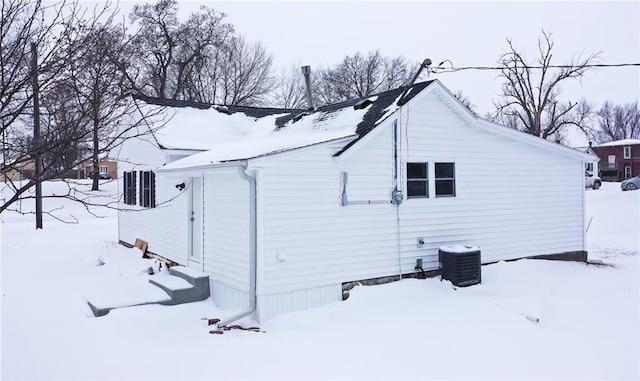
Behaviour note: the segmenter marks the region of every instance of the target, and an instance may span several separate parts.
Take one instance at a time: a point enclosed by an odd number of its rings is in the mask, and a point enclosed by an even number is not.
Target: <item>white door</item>
[[[190,221],[191,241],[189,253],[189,260],[195,262],[201,262],[202,258],[202,245],[203,241],[202,220],[202,183],[201,178],[192,178],[191,182],[189,202],[190,206]]]

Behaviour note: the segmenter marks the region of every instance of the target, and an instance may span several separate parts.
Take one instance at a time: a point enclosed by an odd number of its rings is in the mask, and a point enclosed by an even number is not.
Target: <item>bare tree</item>
[[[366,56],[359,52],[352,56],[346,56],[341,63],[333,67],[319,70],[319,80],[315,81],[314,91],[319,98],[320,102],[325,104],[334,103],[350,99],[362,97],[401,86],[408,80],[410,74],[406,60],[401,57],[383,57],[379,51],[371,51]]]
[[[462,90],[458,90],[454,95],[462,105],[464,105],[474,116],[478,116],[477,112],[475,110],[476,105],[472,103],[468,97]]]
[[[117,64],[124,60],[129,52],[124,30],[121,26],[113,25],[109,19],[105,24],[99,24],[82,32],[82,37],[70,45],[77,56],[67,70],[68,83],[73,87],[77,108],[76,113],[79,117],[79,122],[85,125],[77,127],[89,133],[81,139],[91,147],[92,172],[93,178],[92,190],[99,190],[98,176],[100,156],[110,150],[116,142],[113,138],[119,129],[122,119],[133,111],[131,103],[126,100],[126,77]]]
[[[595,135],[596,139],[599,143],[627,139],[640,139],[640,110],[637,102],[620,105],[615,105],[611,102],[607,101],[602,106],[595,114],[598,129]]]
[[[275,84],[272,68],[272,57],[259,42],[247,43],[244,37],[240,36],[231,39],[227,50],[220,61],[219,86],[221,91],[215,102],[230,105],[262,105],[265,101],[265,97]]]
[[[116,118],[124,115],[127,108],[116,88],[119,80],[109,58],[117,46],[106,42],[111,41],[115,30],[104,27],[100,20],[109,19],[113,11],[108,3],[91,11],[76,4],[63,2],[45,6],[40,2],[2,2],[0,26],[2,37],[0,48],[1,71],[0,79],[2,135],[4,156],[0,171],[5,184],[1,187],[5,197],[0,205],[0,212],[16,209],[16,201],[36,198],[31,191],[38,182],[65,177],[70,169],[86,158],[80,154],[85,145],[95,141],[96,125],[98,129],[99,153],[105,152],[123,141],[123,136],[134,135],[147,116],[130,117],[126,127],[119,128]],[[32,132],[34,110],[31,101],[33,94],[31,84],[33,73],[37,73],[40,91],[42,121],[40,145],[35,146]],[[31,41],[36,41],[39,57],[36,71],[29,71]],[[69,194],[54,197],[63,197],[89,205],[90,201],[70,190]],[[35,157],[44,157],[42,171],[34,172],[33,165]]]
[[[138,31],[132,39],[135,55],[132,59],[135,63],[129,66],[128,76],[132,86],[142,93],[158,97],[175,99],[184,98],[185,87],[196,70],[206,64],[207,59],[212,57],[215,51],[224,47],[233,30],[231,25],[223,22],[225,15],[205,6],[201,7],[199,12],[191,14],[186,22],[179,22],[177,14],[178,8],[176,0],[159,0],[153,4],[135,5],[130,15],[131,23],[138,23]]]
[[[32,94],[30,88],[32,81],[32,73],[29,62],[31,58],[30,43],[36,42],[38,57],[38,65],[37,69],[40,88],[44,90],[53,82],[69,61],[70,57],[60,53],[67,50],[66,45],[69,39],[73,39],[76,32],[77,19],[82,17],[77,4],[64,1],[46,5],[40,0],[30,2],[19,0],[8,0],[2,2],[0,10],[0,119],[3,132],[11,127],[15,121],[31,108]]]
[[[3,1],[0,11],[0,114],[4,151],[9,147],[10,160],[4,160],[1,171],[4,178],[8,178],[7,174],[24,169],[34,158],[52,154],[60,145],[60,135],[45,126],[46,135],[37,145],[33,144],[31,118],[35,111],[32,104],[33,92],[31,85],[37,82],[41,93],[54,92],[62,89],[57,85],[60,74],[66,69],[72,58],[69,54],[68,42],[77,39],[79,21],[85,19],[89,25],[109,10],[110,4],[106,3],[103,8],[94,8],[94,14],[90,16],[74,2],[61,1],[56,3],[44,3],[40,0],[32,1],[9,0]],[[13,196],[0,207],[0,213],[40,181],[50,178],[55,172],[45,168],[32,174],[36,178],[24,183],[20,182],[16,183],[10,181],[8,185],[14,192]],[[29,64],[34,56],[38,58],[34,68]],[[31,44],[35,45],[35,52],[31,51]]]
[[[288,70],[282,69],[271,94],[271,99],[270,103],[278,107],[290,109],[303,108],[307,107],[306,100],[306,90],[302,73],[301,72],[301,68],[297,66],[291,66]]]
[[[552,62],[554,43],[549,32],[542,31],[542,36],[538,41],[538,57],[531,62],[518,50],[510,39],[507,40],[509,46],[507,52],[501,56],[499,62],[503,67],[500,75],[505,81],[502,87],[502,99],[496,102],[496,120],[509,126],[545,139],[556,139],[555,134],[560,133],[566,127],[572,125],[585,130],[589,114],[579,107],[577,102],[561,101],[559,95],[561,90],[560,85],[570,79],[580,79],[599,58],[599,53],[587,55],[577,54],[566,63],[562,65],[557,65]]]

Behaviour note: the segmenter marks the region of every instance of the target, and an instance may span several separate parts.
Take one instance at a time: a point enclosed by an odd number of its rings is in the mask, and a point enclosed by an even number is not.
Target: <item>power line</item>
[[[431,72],[436,74],[454,72],[466,70],[493,70],[516,69],[538,69],[549,68],[568,69],[581,67],[586,68],[599,68],[622,67],[640,67],[640,63],[620,63],[616,64],[589,64],[581,66],[579,65],[549,65],[545,66],[539,65],[516,65],[515,67],[507,66],[484,66],[452,67],[448,68],[440,66],[431,69]]]

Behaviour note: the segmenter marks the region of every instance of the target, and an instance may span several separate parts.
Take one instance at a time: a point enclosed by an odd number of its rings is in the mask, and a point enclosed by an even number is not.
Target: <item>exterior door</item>
[[[202,180],[199,178],[192,178],[191,182],[189,202],[190,206],[190,227],[191,235],[189,255],[189,262],[196,262],[200,263],[202,259],[203,240],[202,221]]]

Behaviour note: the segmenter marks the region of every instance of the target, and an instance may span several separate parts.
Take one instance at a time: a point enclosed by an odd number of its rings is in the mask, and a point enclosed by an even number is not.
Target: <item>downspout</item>
[[[392,199],[396,200],[396,241],[398,257],[398,270],[399,280],[402,280],[402,265],[401,244],[400,239],[401,239],[400,216],[400,207],[402,200],[402,193],[398,190],[399,180],[398,181],[399,173],[399,133],[398,127],[399,125],[397,118],[393,123],[393,146],[394,174],[394,189],[392,195],[393,195]],[[402,106],[399,111],[399,118],[402,119]]]
[[[250,190],[249,200],[250,202],[250,228],[249,237],[250,243],[249,286],[249,305],[247,309],[222,321],[217,324],[219,328],[224,327],[233,322],[250,315],[256,310],[257,304],[256,286],[257,274],[257,193],[256,178],[246,173],[247,165],[245,164],[238,168],[240,177],[249,182]]]

